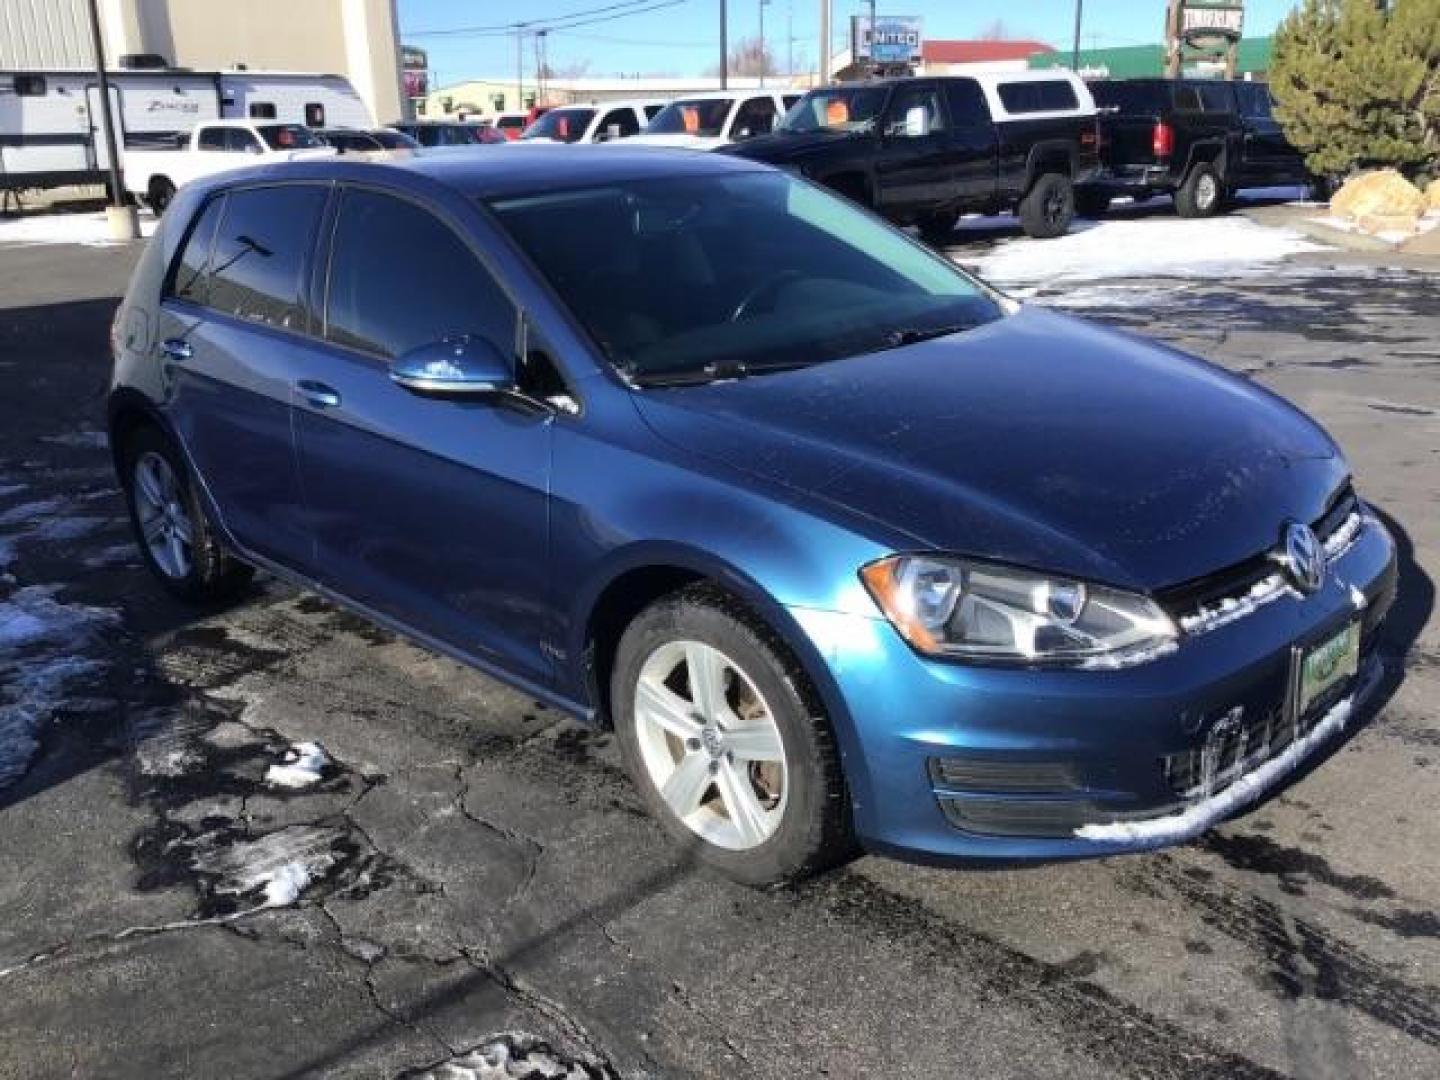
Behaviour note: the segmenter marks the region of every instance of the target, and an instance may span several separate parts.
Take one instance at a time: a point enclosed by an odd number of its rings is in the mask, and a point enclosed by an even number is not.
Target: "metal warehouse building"
[[[378,122],[386,122],[404,117],[396,0],[99,0],[107,63],[118,67],[121,57],[153,53],[174,66],[215,70],[243,65],[250,69],[333,73],[346,76]],[[93,67],[86,0],[0,0],[0,71],[72,69]]]

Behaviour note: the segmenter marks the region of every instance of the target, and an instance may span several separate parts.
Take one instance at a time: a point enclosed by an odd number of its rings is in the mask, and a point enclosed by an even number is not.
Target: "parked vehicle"
[[[537,110],[537,114],[533,118],[529,112],[499,112],[493,118],[493,125],[507,141],[517,141],[525,129],[535,120],[543,116],[545,110]]]
[[[319,130],[315,134],[323,143],[334,148],[339,153],[382,153],[398,150],[412,150],[420,148],[420,143],[408,135],[391,128],[380,128],[367,130],[340,128]]]
[[[221,120],[200,124],[191,132],[182,149],[158,150],[127,150],[123,156],[124,177],[127,190],[145,201],[157,215],[163,214],[180,188],[197,179],[252,164],[258,159],[292,161],[310,157],[328,157],[337,153],[308,128],[298,124]]]
[[[390,128],[404,134],[426,148],[457,146],[490,145],[505,142],[506,138],[493,124],[471,121],[416,120],[391,124]]]
[[[800,96],[751,90],[711,93],[674,101],[660,110],[636,138],[637,144],[693,149],[711,150],[769,133]]]
[[[1145,198],[1160,194],[1173,195],[1177,212],[1183,217],[1207,217],[1223,211],[1231,194],[1244,188],[1311,184],[1303,153],[1290,144],[1274,115],[1269,87],[1263,83],[1192,79],[1130,79],[1094,81],[1089,85],[1099,107],[1102,171],[1079,191],[1081,211],[1092,216],[1103,212],[1117,195]]]
[[[110,73],[112,111],[117,127],[117,146],[124,151],[161,148],[174,149],[198,124],[220,119],[247,119],[320,128],[326,126],[369,127],[374,121],[361,99],[343,76],[253,71],[198,71],[163,68],[120,69]],[[0,70],[0,190],[105,182],[109,167],[94,70]]]
[[[197,602],[232,596],[259,566],[513,684],[570,715],[614,729],[629,770],[651,811],[699,858],[748,883],[796,878],[849,855],[854,837],[875,851],[933,860],[1103,857],[1194,837],[1321,758],[1376,686],[1375,635],[1396,590],[1394,542],[1353,490],[1347,461],[1317,424],[1264,388],[1174,350],[1000,295],[870,213],[790,174],[727,156],[618,148],[582,155],[541,146],[494,154],[418,155],[384,165],[336,158],[248,170],[184,189],[143,255],[116,317],[108,436],[145,562],[168,591]]]
[[[589,105],[572,105],[553,108],[527,127],[520,137],[520,142],[595,143],[634,137],[666,106],[663,101],[641,99],[632,101],[610,101]]]
[[[752,140],[731,151],[741,156],[791,168],[898,223],[917,225],[928,240],[948,238],[962,212],[1015,212],[1028,236],[1050,238],[1066,233],[1074,215],[1074,184],[1087,180],[1097,167],[1095,109],[1084,83],[1066,71],[984,73],[966,77],[909,78],[820,88],[807,94],[769,137]]]

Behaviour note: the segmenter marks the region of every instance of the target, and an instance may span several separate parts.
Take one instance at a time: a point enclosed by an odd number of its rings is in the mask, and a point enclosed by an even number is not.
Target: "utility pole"
[[[97,0],[88,0],[88,13],[95,61],[103,136],[108,158],[111,194],[111,204],[107,209],[107,221],[112,238],[129,240],[139,237],[138,219],[134,208],[127,203],[115,131],[115,123],[110,95],[110,86],[106,66]]]
[[[828,84],[830,79],[831,49],[830,37],[831,33],[832,0],[820,0],[820,49],[817,64],[817,84],[822,87]]]
[[[1081,38],[1083,17],[1083,0],[1076,0],[1074,31],[1072,58],[1072,71],[1078,74],[1080,69]]]
[[[517,111],[525,111],[523,85],[523,48],[524,24],[516,24],[516,66],[517,88]]]
[[[789,0],[787,7],[787,31],[786,76],[788,81],[793,85],[794,71],[794,54],[793,47],[794,43],[793,24],[793,0]]]
[[[724,90],[728,89],[728,51],[727,28],[727,0],[719,0],[719,37],[720,59],[719,73],[720,89]]]
[[[868,0],[869,16],[869,49],[870,53],[869,66],[872,76],[878,74],[878,67],[875,57],[876,29],[876,0]]]
[[[766,67],[766,47],[764,23],[764,9],[770,0],[758,0],[759,24],[759,78],[761,87],[765,87]]]

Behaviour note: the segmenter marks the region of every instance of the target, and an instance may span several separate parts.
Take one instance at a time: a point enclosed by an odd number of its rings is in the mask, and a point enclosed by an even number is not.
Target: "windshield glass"
[[[581,139],[587,127],[596,114],[595,109],[556,109],[546,113],[526,128],[521,136],[522,139],[544,138],[573,144]]]
[[[873,129],[885,102],[887,90],[880,87],[836,87],[812,92],[804,97],[788,112],[779,125],[778,130],[797,132],[834,131],[846,132],[869,131]]]
[[[686,134],[702,137],[719,137],[722,133],[726,119],[734,102],[727,98],[701,98],[673,102],[660,111],[644,130],[648,134]]]
[[[848,202],[783,173],[733,174],[644,180],[491,201],[491,208],[615,365],[637,381],[803,366],[892,347],[944,331],[967,329],[1000,317],[999,304],[952,264]]]
[[[289,150],[321,147],[325,145],[306,127],[294,124],[272,124],[257,126],[256,130],[272,150]]]

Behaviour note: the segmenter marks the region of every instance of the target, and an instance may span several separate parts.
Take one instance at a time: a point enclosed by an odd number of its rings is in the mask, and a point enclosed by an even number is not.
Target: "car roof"
[[[489,198],[536,194],[636,180],[769,172],[771,167],[732,156],[677,150],[626,147],[623,142],[578,148],[565,145],[513,143],[503,149],[479,146],[393,151],[381,162],[349,162],[337,157],[257,166],[223,173],[208,186],[216,190],[258,181],[304,180],[372,182],[404,187],[407,176],[442,184],[469,197]]]

